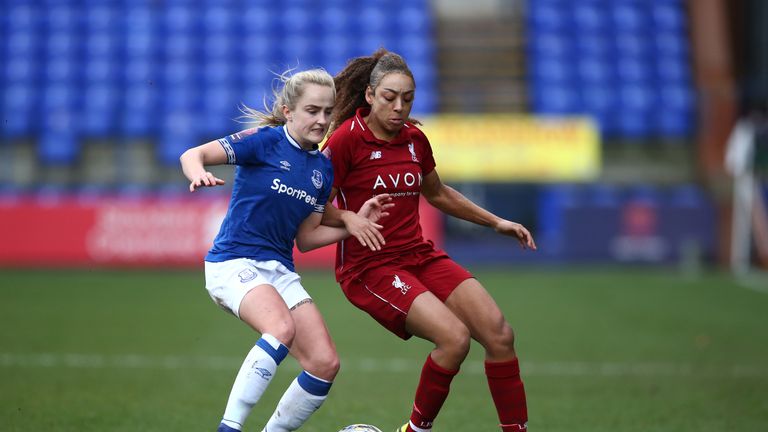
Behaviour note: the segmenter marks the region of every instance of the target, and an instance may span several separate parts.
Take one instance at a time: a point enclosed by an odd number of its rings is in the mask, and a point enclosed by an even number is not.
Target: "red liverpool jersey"
[[[390,141],[384,141],[376,138],[362,119],[369,114],[370,108],[360,108],[355,116],[342,123],[329,138],[323,152],[331,161],[334,171],[333,187],[338,188],[337,203],[339,208],[357,212],[366,200],[378,194],[387,193],[392,195],[395,206],[389,210],[390,215],[379,222],[384,226],[382,233],[386,241],[381,251],[373,252],[351,237],[337,244],[336,263],[336,276],[339,281],[355,275],[369,267],[391,260],[409,251],[432,250],[432,244],[424,240],[419,222],[419,200],[423,178],[434,170],[435,164],[431,147],[424,133],[411,123],[406,123],[398,135]]]

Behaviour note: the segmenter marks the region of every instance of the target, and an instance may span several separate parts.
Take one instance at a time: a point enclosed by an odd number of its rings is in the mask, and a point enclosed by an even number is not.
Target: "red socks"
[[[527,420],[527,410],[524,386],[521,380],[518,359],[514,358],[513,360],[502,362],[485,362],[485,369],[491,394],[496,407],[503,432],[523,432],[527,430],[526,424]]]
[[[439,412],[448,395],[451,381],[458,371],[450,371],[443,368],[436,364],[429,355],[423,367],[419,383],[416,392],[413,410],[410,419],[411,423],[419,428],[426,429],[430,429],[434,420]],[[409,424],[408,431],[411,431]]]

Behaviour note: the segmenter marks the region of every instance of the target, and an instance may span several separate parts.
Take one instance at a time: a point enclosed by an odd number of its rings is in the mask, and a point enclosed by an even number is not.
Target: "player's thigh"
[[[473,338],[485,346],[496,341],[500,338],[508,339],[512,337],[511,330],[501,310],[496,302],[479,281],[473,278],[465,280],[456,287],[447,299],[445,304],[468,328]]]
[[[428,291],[419,295],[412,303],[405,321],[405,327],[409,333],[430,341],[439,346],[450,344],[459,345],[459,349],[468,342],[469,335],[467,328],[455,314],[437,297],[432,293]]]
[[[339,360],[335,345],[331,337],[326,324],[317,306],[313,302],[309,301],[298,305],[291,312],[296,331],[293,344],[290,351],[291,355],[298,361],[304,370],[320,378],[327,380],[332,380],[339,368]]]
[[[398,265],[384,264],[369,270],[358,276],[341,282],[342,290],[349,301],[358,308],[366,312],[384,327],[402,339],[409,339],[412,334],[405,329],[406,318],[415,299],[428,290],[415,275]]]
[[[239,316],[241,320],[260,333],[269,333],[285,345],[290,347],[293,342],[295,331],[293,319],[282,297],[272,285],[264,284],[256,286],[249,290],[240,303],[239,310]]]

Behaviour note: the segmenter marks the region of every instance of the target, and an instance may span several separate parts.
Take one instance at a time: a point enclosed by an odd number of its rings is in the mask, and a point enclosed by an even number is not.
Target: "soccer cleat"
[[[408,430],[409,423],[406,423],[400,427],[399,427],[394,431],[397,432],[407,432]]]

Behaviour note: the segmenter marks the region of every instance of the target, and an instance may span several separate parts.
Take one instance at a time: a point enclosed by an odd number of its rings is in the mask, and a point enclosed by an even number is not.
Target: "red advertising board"
[[[0,202],[0,265],[6,267],[55,267],[126,266],[149,267],[187,267],[200,265],[216,234],[227,209],[228,198],[207,199],[191,198],[153,198],[131,199],[109,198],[85,201],[74,198],[64,198],[48,201],[32,198]],[[297,268],[317,267],[332,268],[335,255],[335,246],[329,246],[307,253],[294,252]],[[438,212],[429,205],[422,205],[422,224],[425,236],[442,245],[442,229]]]

